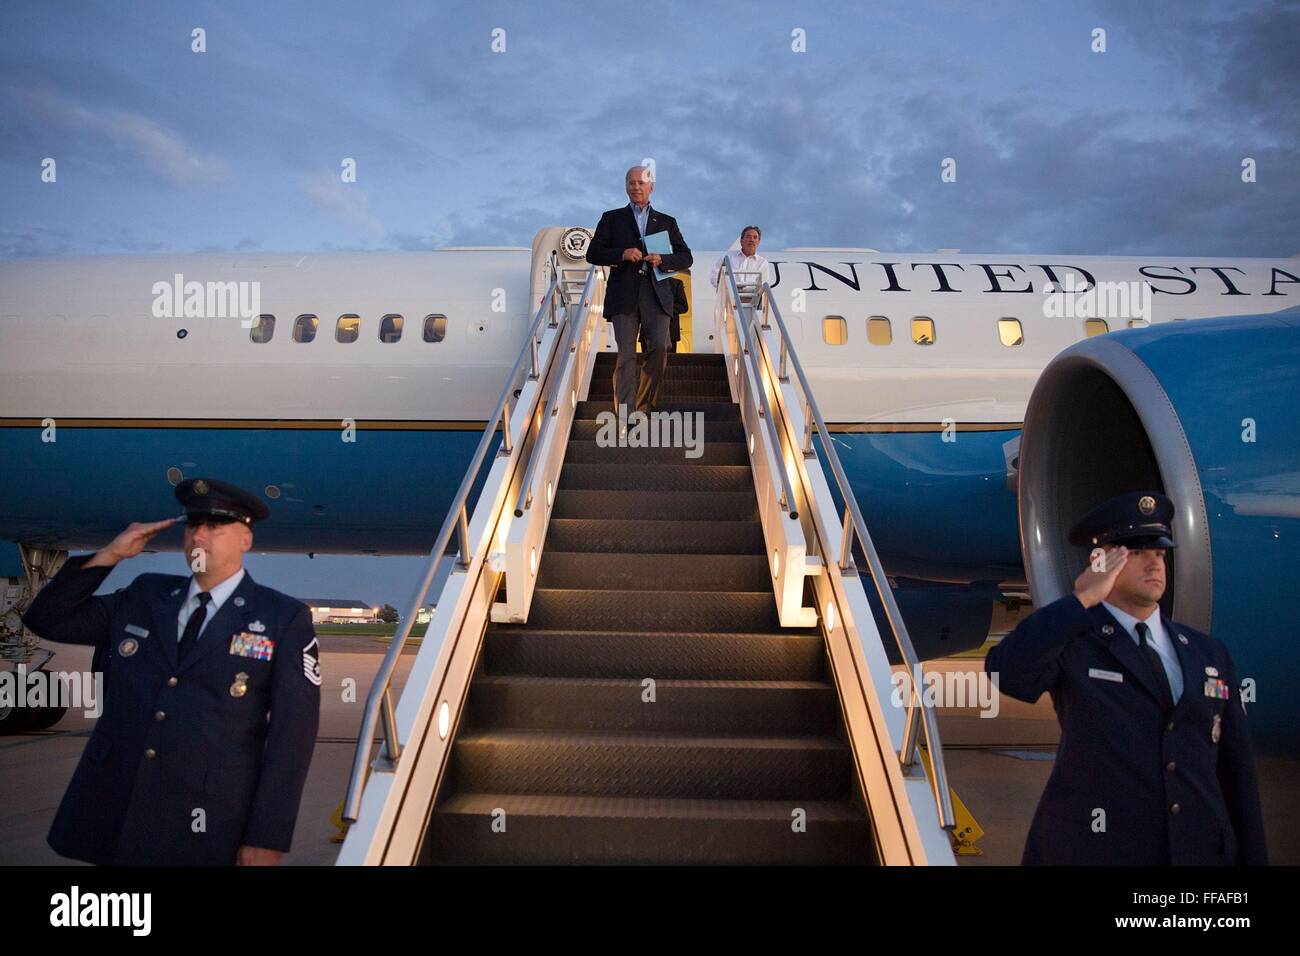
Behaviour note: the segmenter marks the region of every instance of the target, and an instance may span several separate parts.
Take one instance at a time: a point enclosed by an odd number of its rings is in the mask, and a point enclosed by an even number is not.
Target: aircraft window
[[[873,316],[868,318],[867,329],[869,344],[878,346],[889,345],[892,341],[892,332],[890,320],[886,317],[880,316]]]
[[[1024,340],[1022,327],[1020,321],[1014,318],[999,318],[998,323],[998,330],[1001,343],[1008,348],[1023,345]]]
[[[447,316],[439,314],[430,314],[425,317],[423,329],[423,341],[427,343],[435,343],[443,341],[446,334]]]
[[[379,340],[384,343],[395,343],[399,341],[403,332],[404,318],[399,314],[387,314],[382,317],[379,332]]]
[[[933,319],[926,317],[914,317],[911,321],[911,332],[914,343],[920,345],[931,345],[935,343],[936,337],[935,324]]]
[[[1085,322],[1085,332],[1087,337],[1091,337],[1108,333],[1110,328],[1104,319],[1087,319]]]
[[[1128,328],[1145,328],[1149,326],[1149,321],[1138,319],[1133,319],[1128,321]]]
[[[293,334],[293,341],[301,343],[308,343],[313,341],[316,336],[319,321],[317,315],[307,314],[302,314],[296,317]]]
[[[837,346],[847,344],[847,322],[842,316],[824,316],[822,326],[822,335],[826,344]]]
[[[250,341],[259,344],[268,343],[272,339],[275,326],[275,315],[263,314],[258,316],[257,323],[250,328]]]
[[[342,343],[351,343],[358,340],[360,327],[360,317],[356,314],[344,314],[339,317],[336,326],[336,341]]]

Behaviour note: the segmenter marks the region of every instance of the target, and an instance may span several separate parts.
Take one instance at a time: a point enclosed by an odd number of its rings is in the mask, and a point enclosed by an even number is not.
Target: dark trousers
[[[616,405],[627,405],[629,410],[653,411],[658,404],[666,367],[670,317],[661,307],[650,277],[637,279],[637,296],[634,310],[611,317],[618,349],[613,380],[613,392]],[[649,347],[639,371],[636,350],[639,330],[643,333]]]

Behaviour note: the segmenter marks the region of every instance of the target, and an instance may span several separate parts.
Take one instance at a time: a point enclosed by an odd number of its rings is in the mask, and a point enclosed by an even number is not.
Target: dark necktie
[[[198,608],[192,613],[187,622],[179,644],[178,659],[183,663],[187,654],[197,641],[198,635],[206,619],[207,607],[211,599],[211,594],[207,592],[201,592],[196,595],[200,603]]]
[[[1167,710],[1173,706],[1172,693],[1167,674],[1161,657],[1149,641],[1150,630],[1146,622],[1138,622],[1135,627],[1140,640],[1141,647],[1153,671],[1153,675],[1160,693],[1162,701]]]

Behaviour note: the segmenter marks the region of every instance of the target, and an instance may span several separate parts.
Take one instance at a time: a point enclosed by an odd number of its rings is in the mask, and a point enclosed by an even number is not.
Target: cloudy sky
[[[621,172],[648,156],[658,167],[657,201],[681,220],[687,239],[696,248],[725,248],[744,221],[764,223],[766,245],[855,245],[898,251],[935,249],[1118,254],[1290,255],[1300,251],[1300,4],[1175,2],[673,3],[610,5],[560,2],[60,3],[7,0],[0,10],[1,257],[117,252],[220,250],[421,249],[447,244],[526,244],[543,223],[589,223],[620,199]],[[45,157],[57,160],[58,183],[40,182]],[[358,182],[339,181],[344,158],[357,160]],[[1240,181],[1245,157],[1257,160],[1258,182]],[[205,29],[207,53],[192,53],[191,30]],[[941,162],[957,162],[957,182],[940,182]],[[1105,30],[1105,53],[1091,52],[1096,28]],[[796,28],[806,34],[806,53],[791,50]],[[496,28],[504,30],[505,51],[492,51]]]
[[[559,2],[63,3],[6,0],[0,10],[0,258],[76,254],[221,250],[428,249],[447,244],[526,244],[544,224],[593,224],[601,211],[622,201],[622,170],[648,157],[658,166],[656,204],[677,216],[692,247],[725,248],[745,221],[764,224],[766,245],[852,245],[902,252],[956,247],[971,252],[1268,256],[1300,253],[1300,3],[1114,2],[699,3],[605,4]],[[364,600],[405,602],[415,571],[375,570]],[[296,590],[336,591],[318,562]],[[357,183],[340,182],[341,162],[356,160]],[[57,182],[40,179],[46,157],[57,161]],[[957,181],[941,182],[941,163],[956,160]],[[1245,158],[1256,161],[1257,182],[1241,182]],[[206,31],[206,53],[192,51],[194,28]],[[1093,52],[1096,29],[1105,30],[1105,52]],[[493,51],[496,29],[504,30],[504,52]],[[807,52],[792,50],[797,29]]]

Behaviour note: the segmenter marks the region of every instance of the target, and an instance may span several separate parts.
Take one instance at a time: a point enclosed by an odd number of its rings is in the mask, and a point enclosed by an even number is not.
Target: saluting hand
[[[1096,605],[1108,597],[1120,572],[1128,561],[1128,549],[1123,546],[1107,549],[1098,561],[1090,562],[1089,566],[1074,581],[1074,593],[1086,609]],[[1094,564],[1101,569],[1094,571]]]
[[[172,525],[177,519],[172,518],[161,521],[148,523],[132,523],[111,542],[95,554],[83,567],[112,566],[121,560],[137,556],[154,536]]]

